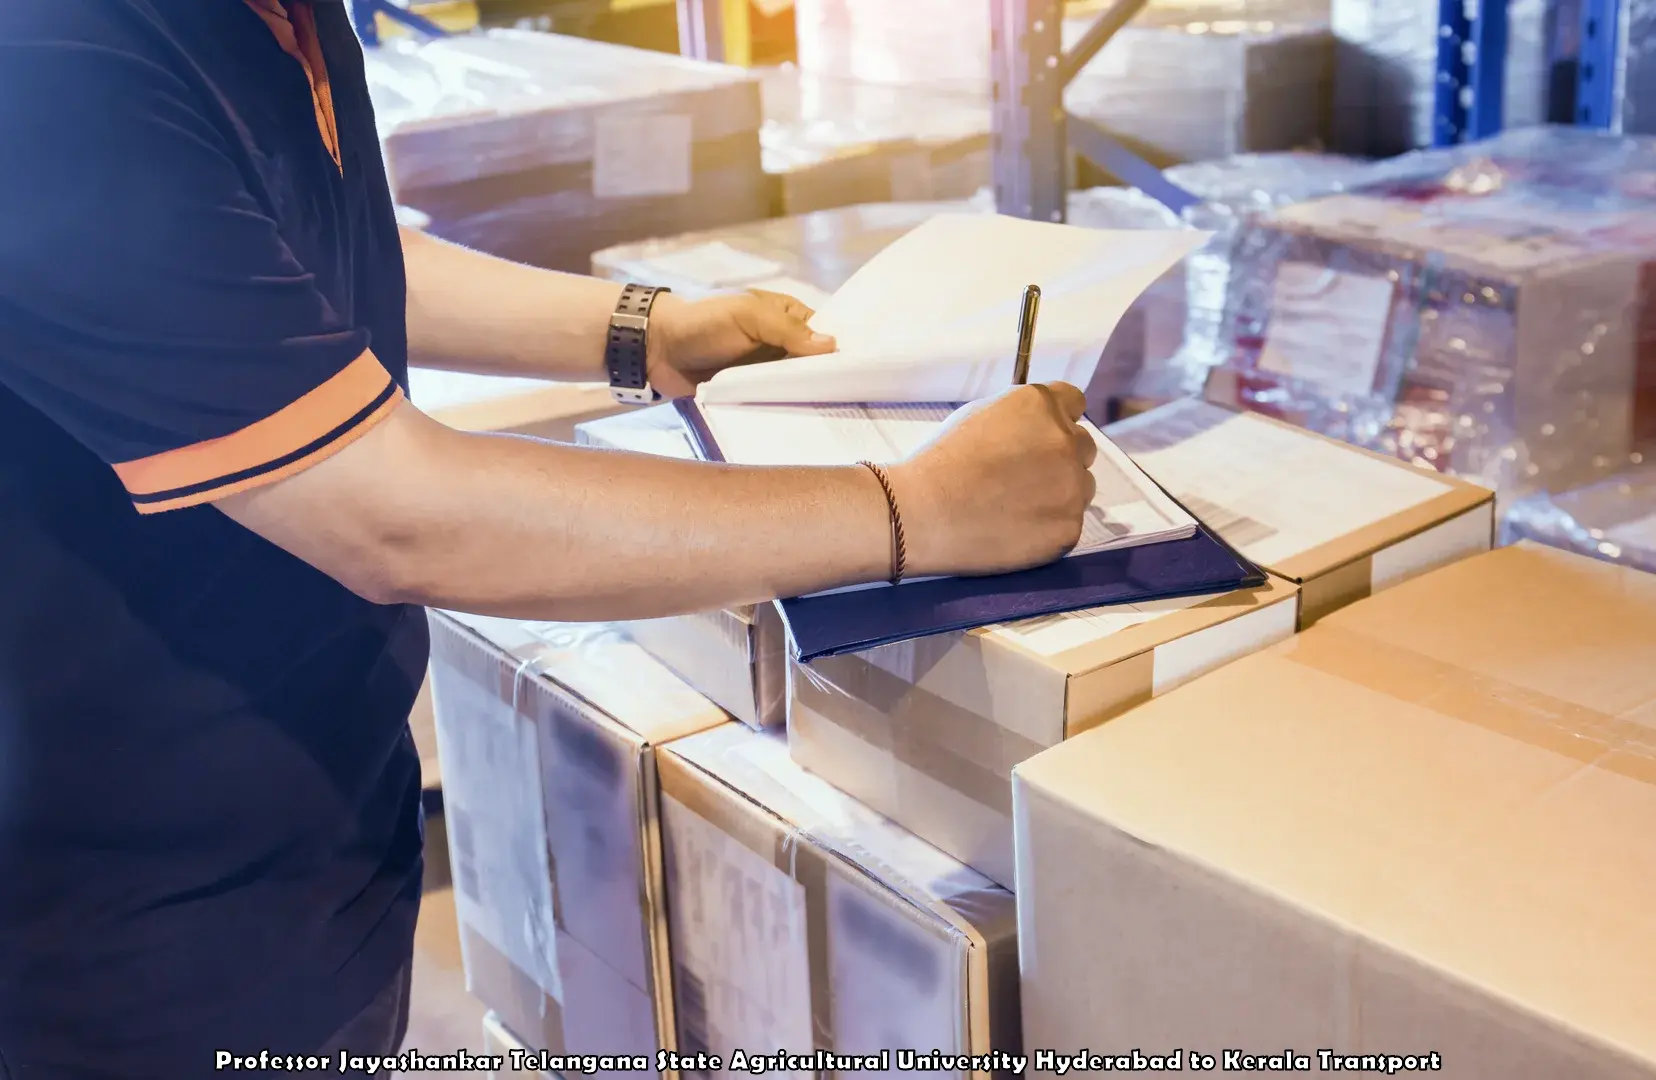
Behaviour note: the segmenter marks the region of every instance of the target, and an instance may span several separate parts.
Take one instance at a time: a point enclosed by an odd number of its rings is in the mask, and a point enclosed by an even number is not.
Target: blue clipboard
[[[795,659],[805,662],[929,635],[1101,606],[1225,592],[1265,584],[1265,574],[1197,519],[1197,532],[1187,538],[1063,559],[1030,570],[985,577],[956,577],[783,600],[778,605],[789,631]],[[692,399],[674,402],[699,455],[706,461],[725,461],[705,419]]]

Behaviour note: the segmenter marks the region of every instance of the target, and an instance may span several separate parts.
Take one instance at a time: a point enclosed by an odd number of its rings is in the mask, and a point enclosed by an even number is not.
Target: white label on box
[[[670,197],[688,195],[693,188],[691,116],[685,114],[665,113],[627,116],[599,116],[594,121],[593,194],[601,199]]]
[[[1290,262],[1278,266],[1268,331],[1259,364],[1262,369],[1308,381],[1341,393],[1371,394],[1385,341],[1395,285],[1387,278],[1342,272],[1306,263]]]
[[[779,275],[785,268],[777,262],[739,250],[721,241],[714,241],[673,252],[658,255],[629,264],[628,272],[641,268],[645,280],[668,278],[692,282],[713,289],[719,289],[745,286]]]
[[[1211,598],[1206,595],[1163,599],[1132,604],[1123,604],[1040,617],[1002,625],[997,630],[1010,636],[1022,647],[1043,656],[1053,656],[1100,640],[1173,611],[1185,610]]]
[[[798,882],[673,798],[663,794],[662,809],[671,870],[670,905],[676,1003],[684,1052],[713,1052],[728,1061],[731,1051],[809,1053],[814,1047],[804,889]]]
[[[1246,414],[1235,414],[1197,400],[1152,411],[1110,427],[1111,436],[1141,467],[1250,560],[1267,564],[1284,561],[1440,496],[1448,489],[1444,481],[1427,472],[1383,461],[1319,437]]]
[[[1232,661],[1292,637],[1296,629],[1298,610],[1294,602],[1278,602],[1156,647],[1152,654],[1152,695],[1158,696]]]
[[[945,937],[927,934],[918,926],[835,873],[828,880],[830,962],[833,1003],[834,1050],[843,1054],[871,1054],[893,1049],[890,1075],[914,1075],[901,1069],[895,1051],[902,1049],[940,1050],[949,1054],[969,1051],[956,1042],[966,1005],[959,976],[962,966]]]
[[[445,819],[454,866],[455,898],[458,920],[476,931],[555,1000],[562,1001],[563,993],[556,953],[555,918],[541,794],[537,740],[534,726],[464,675],[449,671],[435,686],[439,752],[445,767]]]

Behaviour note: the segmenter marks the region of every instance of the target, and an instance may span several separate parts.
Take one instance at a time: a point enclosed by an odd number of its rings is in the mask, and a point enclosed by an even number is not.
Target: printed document
[[[1011,384],[1020,303],[1026,285],[1039,285],[1042,295],[1028,381],[1065,381],[1084,388],[1089,384],[1105,345],[1132,303],[1154,282],[1208,239],[1209,234],[1194,230],[1100,230],[991,215],[949,213],[929,219],[876,255],[818,308],[812,327],[837,339],[837,353],[724,370],[697,394],[702,403],[755,403],[968,402],[995,395]]]

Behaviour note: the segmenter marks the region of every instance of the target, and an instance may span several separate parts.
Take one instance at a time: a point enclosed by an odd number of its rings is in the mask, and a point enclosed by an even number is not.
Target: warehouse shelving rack
[[[1117,0],[1070,51],[1061,47],[1065,0],[992,0],[991,58],[994,81],[993,167],[997,209],[1002,213],[1039,220],[1063,221],[1072,154],[1077,154],[1178,212],[1197,201],[1097,124],[1065,113],[1062,91],[1109,40],[1146,6],[1147,0]],[[1553,33],[1553,67],[1565,76],[1554,80],[1552,115],[1560,122],[1627,133],[1656,134],[1656,0],[1557,0],[1562,33]],[[1434,142],[1440,147],[1488,137],[1501,131],[1509,24],[1507,0],[1439,0],[1439,29],[1434,102]]]

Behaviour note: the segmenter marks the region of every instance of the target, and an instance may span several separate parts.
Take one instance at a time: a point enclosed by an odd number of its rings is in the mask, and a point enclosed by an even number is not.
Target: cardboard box
[[[785,216],[866,203],[923,202],[970,198],[990,183],[990,102],[985,95],[910,86],[883,85],[786,68],[766,70],[760,77],[765,119],[761,134],[764,167],[774,186],[773,213]]]
[[[754,728],[779,726],[786,721],[786,631],[775,605],[763,604],[669,618],[623,623],[632,640],[731,715]],[[661,405],[582,424],[575,430],[578,444],[688,459],[696,457],[682,423],[671,405]]]
[[[660,1045],[670,1047],[672,1029],[654,749],[663,742],[727,721],[723,714],[609,626],[578,627],[432,614],[432,678],[456,903],[468,989],[532,1050],[579,1055],[653,1054]]]
[[[491,1012],[484,1017],[483,1028],[484,1054],[499,1059],[488,1073],[490,1080],[552,1080],[552,1074],[526,1067],[526,1060],[531,1051],[520,1042],[506,1027],[497,1014]]]
[[[900,1049],[967,1057],[1019,1051],[1014,897],[791,763],[779,733],[758,733],[732,723],[665,746],[659,760],[680,1050],[718,1055],[724,1072],[744,1071],[731,1052],[872,1056],[890,1050],[875,1072],[907,1072]],[[812,1060],[769,1070],[801,1077],[866,1072],[868,1063]],[[932,1063],[932,1073],[980,1078],[1005,1069],[993,1061]]]
[[[1619,162],[1613,136],[1583,146],[1579,138],[1554,140],[1564,177],[1540,175],[1533,146],[1509,154],[1500,146],[1423,154],[1412,175],[1388,178],[1382,169],[1363,191],[1298,202],[1262,217],[1236,238],[1226,309],[1225,363],[1206,393],[1210,400],[1256,409],[1422,466],[1479,481],[1508,497],[1588,483],[1622,467],[1656,439],[1656,231],[1649,197],[1629,199],[1612,187]]]
[[[739,69],[641,49],[550,34],[500,29],[440,39],[387,42],[364,55],[391,188],[399,205],[426,215],[426,232],[518,262],[584,273],[592,252],[624,241],[733,224],[767,215],[770,192],[760,159],[760,93],[756,79]]]
[[[1348,603],[1493,545],[1494,495],[1485,488],[1404,464],[1265,417],[1191,399],[1175,402],[1109,426],[1107,433],[1140,467],[1250,560],[1300,586],[1300,629]]]
[[[791,667],[788,730],[792,755],[801,765],[1004,886],[1013,884],[1011,772],[1018,763],[1228,661],[1284,639],[1295,631],[1297,589],[1275,578],[1261,588],[1216,596],[1117,606],[917,639]]]
[[[1342,610],[1291,641],[1231,665],[1019,766],[1015,778],[1025,1044],[1071,1054],[1083,1047],[1307,1055],[1310,1072],[1328,1072],[1318,1054],[1418,1056],[1391,1074],[1428,1071],[1466,1080],[1631,1080],[1656,1076],[1656,905],[1656,577],[1528,544],[1473,557]]]

